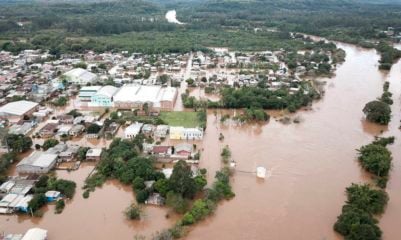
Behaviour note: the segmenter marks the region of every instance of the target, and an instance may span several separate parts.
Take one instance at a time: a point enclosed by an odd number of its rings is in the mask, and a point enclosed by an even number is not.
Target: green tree
[[[11,150],[15,152],[20,153],[25,152],[30,149],[33,143],[32,144],[32,139],[21,134],[18,135],[14,134],[8,134],[6,137],[6,143]]]
[[[334,226],[335,231],[336,231],[349,239],[380,239],[381,235],[381,231],[377,225],[377,220],[373,218],[370,214],[358,208],[354,207],[350,205],[346,205],[343,207],[342,214],[338,218]],[[358,236],[355,236],[355,233],[358,233],[365,237],[365,233],[364,234],[360,233],[360,230],[366,228],[360,226],[370,226],[371,229],[375,229],[372,233],[370,230],[365,232],[370,235],[368,238],[358,238]]]
[[[55,139],[51,138],[52,139],[46,139],[42,146],[43,150],[45,150],[45,151],[57,145],[58,143],[59,145],[59,141]]]
[[[41,194],[34,194],[33,198],[29,201],[28,206],[33,212],[37,211],[38,210],[43,206],[46,204],[46,197],[43,193]]]
[[[63,199],[61,199],[56,202],[55,211],[56,214],[60,214],[63,210],[65,206],[65,203]]]
[[[154,189],[164,197],[165,197],[170,190],[169,180],[163,178],[158,180],[154,183]]]
[[[388,104],[385,103],[380,101],[375,100],[370,102],[366,104],[363,110],[363,111],[366,116],[367,120],[376,123],[384,125],[386,125],[390,122],[391,118],[391,109]]]
[[[170,182],[170,186],[172,191],[179,194],[185,198],[193,198],[196,192],[196,184],[194,179],[193,178],[193,174],[191,170],[189,165],[184,161],[181,160],[175,164],[172,174],[169,180]]]
[[[96,123],[92,123],[91,126],[90,124],[86,130],[87,133],[90,134],[95,134],[99,133],[100,129],[101,131],[101,126],[97,125]]]
[[[384,209],[387,204],[388,200],[388,196],[386,192],[380,189],[375,189],[370,186],[366,184],[362,185],[353,184],[346,189],[347,197],[347,204],[355,207],[365,211],[371,214],[380,214],[384,212]]]
[[[140,190],[141,190],[145,189],[146,185],[145,187],[144,179],[140,177],[136,177],[133,181],[132,184],[133,188],[135,191]]]
[[[185,213],[188,209],[189,205],[189,201],[185,199],[179,194],[178,194],[171,191],[166,194],[166,205],[174,209],[174,211],[181,214]]]

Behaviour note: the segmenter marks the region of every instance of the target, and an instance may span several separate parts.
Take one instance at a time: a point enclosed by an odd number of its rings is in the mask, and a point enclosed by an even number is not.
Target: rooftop
[[[19,115],[19,116],[23,115],[27,112],[36,107],[39,105],[38,103],[24,100],[19,101],[11,102],[1,107],[0,108],[0,115],[6,114],[13,115]]]
[[[37,167],[45,168],[48,167],[53,164],[54,160],[55,162],[57,158],[57,154],[47,153],[46,152],[34,151],[32,154],[20,161],[17,165],[18,168],[18,166],[27,165],[31,165]]]

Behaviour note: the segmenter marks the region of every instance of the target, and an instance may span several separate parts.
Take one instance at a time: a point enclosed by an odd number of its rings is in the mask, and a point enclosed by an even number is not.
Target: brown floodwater
[[[394,156],[392,172],[388,187],[390,198],[386,213],[381,217],[380,226],[384,232],[384,239],[400,239],[401,229],[398,225],[401,221],[401,160],[401,145],[399,140],[401,76],[401,62],[396,63],[389,73],[379,72],[377,64],[379,57],[374,50],[361,49],[351,45],[339,44],[347,53],[346,62],[339,66],[333,79],[322,79],[327,82],[325,95],[321,101],[314,103],[312,111],[300,111],[296,115],[302,119],[301,123],[285,125],[272,118],[268,124],[237,125],[232,123],[220,124],[219,117],[210,112],[203,153],[200,166],[209,169],[209,179],[221,166],[218,155],[224,145],[229,145],[232,151],[233,158],[237,163],[237,171],[231,180],[236,197],[221,204],[213,216],[192,229],[187,239],[228,239],[337,239],[342,239],[331,229],[345,201],[344,189],[352,183],[369,182],[369,178],[360,168],[356,159],[356,149],[372,140],[375,135],[396,136],[396,142],[391,148]],[[362,109],[367,102],[373,100],[381,94],[384,80],[390,81],[394,100],[392,120],[388,128],[365,122]],[[251,173],[244,173],[239,171],[254,172],[257,166],[268,167],[268,178],[261,180]],[[217,139],[220,132],[226,137],[222,143]]]
[[[191,229],[187,239],[286,239],[342,239],[331,229],[345,201],[344,189],[353,182],[357,183],[370,181],[369,177],[361,170],[356,159],[356,149],[372,140],[375,135],[396,136],[396,143],[390,147],[394,156],[393,167],[387,189],[390,199],[386,212],[379,221],[386,240],[399,239],[401,230],[398,226],[401,221],[401,144],[399,140],[401,77],[401,62],[396,63],[388,74],[376,70],[379,57],[374,50],[361,49],[351,45],[339,44],[347,53],[346,62],[339,66],[333,79],[322,79],[327,82],[325,96],[319,101],[313,104],[312,110],[299,112],[291,116],[303,120],[298,124],[282,124],[277,120],[284,112],[276,111],[268,123],[239,125],[233,122],[220,123],[221,113],[237,114],[235,110],[210,110],[208,114],[208,124],[204,141],[198,145],[202,150],[200,166],[208,169],[208,180],[212,182],[215,172],[221,168],[220,155],[221,150],[225,145],[229,145],[234,159],[237,163],[237,170],[232,177],[232,184],[236,197],[219,205],[215,214]],[[63,213],[59,215],[54,214],[54,206],[50,205],[43,218],[37,219],[24,216],[0,216],[0,232],[21,233],[31,227],[38,226],[49,230],[49,239],[67,240],[74,239],[96,239],[100,240],[117,239],[132,239],[137,234],[150,236],[157,231],[167,228],[175,223],[177,216],[165,218],[168,212],[166,208],[144,207],[145,218],[138,222],[126,220],[122,212],[135,199],[131,189],[114,181],[109,181],[101,188],[92,193],[89,199],[83,199],[81,188],[84,180],[94,166],[90,164],[83,164],[77,172],[57,171],[58,176],[78,182],[77,192],[73,200],[68,202]],[[394,95],[393,118],[388,128],[365,122],[362,111],[363,105],[381,95],[384,80],[391,81],[390,90]],[[264,180],[257,179],[254,174],[244,172],[254,172],[257,166],[267,167],[269,172],[268,177]],[[180,99],[177,102],[176,110],[183,110]],[[221,132],[225,137],[223,141],[217,140]],[[179,92],[184,92],[186,87],[184,83]]]
[[[102,188],[98,188],[95,192],[91,193],[87,200],[82,197],[82,188],[84,180],[94,168],[93,163],[83,163],[78,171],[57,171],[58,177],[65,179],[74,180],[77,184],[77,191],[73,199],[67,202],[65,209],[61,214],[54,214],[54,205],[50,204],[45,208],[45,215],[41,218],[32,218],[25,215],[14,215],[0,216],[0,232],[13,233],[23,233],[28,229],[36,226],[49,230],[49,239],[66,240],[89,239],[109,240],[110,239],[133,239],[134,236],[151,236],[160,230],[167,228],[176,222],[177,217],[172,214],[165,208],[149,206],[143,207],[143,218],[139,221],[130,221],[126,219],[123,213],[128,206],[135,201],[133,193],[130,187],[122,185],[117,181],[107,181]],[[165,218],[168,213],[171,218]]]

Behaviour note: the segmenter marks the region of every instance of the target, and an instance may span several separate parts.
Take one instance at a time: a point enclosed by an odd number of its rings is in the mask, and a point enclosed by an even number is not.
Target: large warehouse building
[[[22,100],[23,101],[19,101],[11,102],[1,107],[0,108],[0,118],[7,119],[11,122],[16,122],[20,120],[25,116],[23,115],[30,116],[37,110],[39,104],[35,102],[33,102]]]
[[[176,88],[170,87],[153,86],[131,85],[125,85],[114,95],[114,107],[122,109],[142,109],[144,104],[147,103],[150,110],[155,111],[172,111],[174,107],[177,98],[178,92]]]
[[[58,156],[55,154],[45,152],[37,151],[33,151],[32,154],[26,157],[17,164],[16,169],[18,173],[40,174],[46,173],[50,171],[55,165],[57,161]]]

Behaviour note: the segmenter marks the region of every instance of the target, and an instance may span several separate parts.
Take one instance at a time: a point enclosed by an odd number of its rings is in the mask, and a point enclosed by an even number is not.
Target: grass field
[[[196,127],[200,125],[200,123],[196,112],[163,112],[160,114],[160,118],[170,126],[175,126],[192,127]]]

